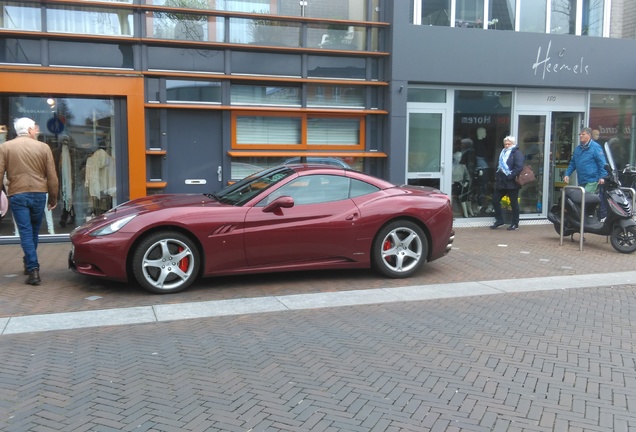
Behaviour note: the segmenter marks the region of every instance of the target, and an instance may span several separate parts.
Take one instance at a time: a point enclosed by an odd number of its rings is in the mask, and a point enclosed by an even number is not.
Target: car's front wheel
[[[394,278],[404,278],[409,277],[419,269],[425,263],[428,251],[428,244],[426,236],[420,227],[416,224],[410,221],[404,220],[397,220],[387,225],[380,230],[374,240],[372,254],[375,269],[386,276]]]
[[[193,241],[185,235],[172,231],[162,231],[150,235],[141,241],[134,252],[132,266],[134,277],[144,289],[154,293],[166,294],[182,291],[192,284],[198,275],[200,264],[200,255]]]

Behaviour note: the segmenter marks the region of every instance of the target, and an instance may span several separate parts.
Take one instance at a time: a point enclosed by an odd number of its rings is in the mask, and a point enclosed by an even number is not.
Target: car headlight
[[[122,228],[135,217],[138,215],[134,214],[118,219],[109,224],[90,233],[90,236],[103,236],[112,234],[118,231]]]

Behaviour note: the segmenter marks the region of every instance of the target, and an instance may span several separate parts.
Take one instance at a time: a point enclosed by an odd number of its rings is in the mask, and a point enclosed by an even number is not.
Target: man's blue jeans
[[[37,256],[38,237],[44,214],[44,210],[46,205],[46,192],[27,192],[13,195],[9,197],[10,207],[12,211],[13,218],[18,228],[20,239],[20,243],[24,253],[24,262],[28,271],[40,268]]]

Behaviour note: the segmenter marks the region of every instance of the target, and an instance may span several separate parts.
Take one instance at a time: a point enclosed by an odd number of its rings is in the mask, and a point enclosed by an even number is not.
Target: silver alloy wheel
[[[423,250],[422,240],[419,234],[412,229],[402,226],[392,230],[382,239],[382,249],[381,253],[382,263],[392,271],[398,273],[405,273],[410,271],[419,264],[422,258]]]
[[[184,243],[174,239],[165,239],[159,241],[150,247],[143,256],[143,272],[146,279],[149,283],[160,289],[172,289],[181,285],[191,276],[194,265],[193,254],[189,247]],[[181,269],[185,264],[185,270]]]
[[[411,276],[421,268],[427,260],[429,249],[428,239],[424,231],[426,227],[422,227],[413,221],[404,219],[398,219],[390,222],[378,231],[373,242],[371,254],[372,265],[376,271],[388,277],[395,278],[407,278]]]
[[[199,254],[191,240],[183,234],[175,232],[159,232],[151,235],[140,243],[133,257],[133,271],[138,282],[147,290],[157,293],[172,293],[180,291],[188,287],[197,278],[199,265]]]

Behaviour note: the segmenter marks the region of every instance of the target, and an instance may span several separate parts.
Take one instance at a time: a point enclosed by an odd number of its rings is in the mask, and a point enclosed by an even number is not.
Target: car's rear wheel
[[[404,278],[409,277],[414,273],[423,265],[426,260],[428,249],[428,244],[426,236],[420,227],[416,224],[410,221],[404,220],[397,220],[383,227],[377,234],[372,247],[372,256],[375,269],[386,276],[394,278]]]
[[[151,292],[163,294],[182,291],[192,284],[198,275],[200,264],[200,255],[193,241],[185,235],[172,231],[164,231],[151,234],[140,242],[133,255],[132,269],[135,278],[143,288]]]

